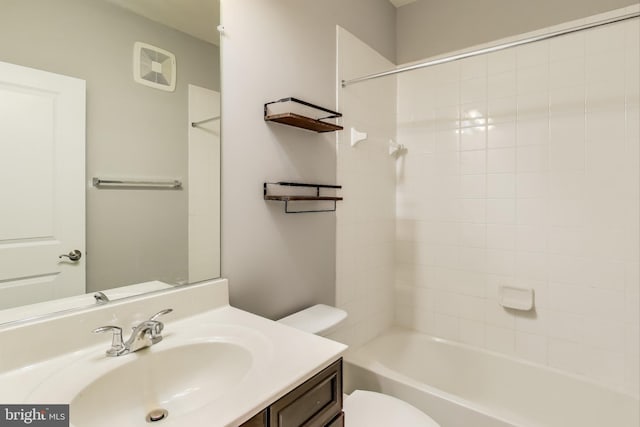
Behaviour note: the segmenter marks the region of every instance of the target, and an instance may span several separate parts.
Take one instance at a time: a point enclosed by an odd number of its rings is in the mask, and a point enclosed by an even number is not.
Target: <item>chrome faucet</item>
[[[165,309],[155,314],[145,321],[133,327],[132,333],[129,339],[123,343],[122,330],[119,326],[105,326],[97,328],[92,332],[99,333],[111,331],[113,332],[111,348],[106,351],[106,355],[110,357],[116,357],[135,352],[143,348],[149,347],[161,341],[163,337],[161,333],[164,327],[163,323],[157,320],[161,316],[171,313],[173,309]]]
[[[100,291],[93,294],[93,295],[96,305],[102,305],[106,304],[111,301],[110,300],[107,295]]]

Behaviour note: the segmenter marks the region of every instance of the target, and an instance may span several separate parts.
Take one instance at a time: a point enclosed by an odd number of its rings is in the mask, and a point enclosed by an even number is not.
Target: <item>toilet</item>
[[[376,392],[360,390],[356,390],[344,398],[345,427],[387,427],[391,426],[414,427],[440,427],[433,419],[408,403],[391,396]],[[343,310],[322,304],[318,304],[290,315],[279,320],[279,322],[303,331],[324,336],[334,331],[347,317],[347,313]]]

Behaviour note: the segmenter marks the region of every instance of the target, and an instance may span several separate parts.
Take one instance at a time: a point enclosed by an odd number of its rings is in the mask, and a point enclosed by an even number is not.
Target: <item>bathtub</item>
[[[405,400],[428,414],[444,427],[638,427],[640,423],[640,403],[638,398],[618,392],[569,374],[487,351],[398,328],[394,328],[361,347],[345,354],[344,384],[347,394],[356,389],[379,391]]]

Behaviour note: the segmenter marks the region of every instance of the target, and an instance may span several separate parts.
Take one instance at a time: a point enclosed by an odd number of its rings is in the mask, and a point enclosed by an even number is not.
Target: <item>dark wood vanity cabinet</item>
[[[245,423],[241,427],[344,427],[342,387],[342,358],[296,388]]]
[[[265,409],[240,426],[241,427],[264,427],[268,425],[267,422],[267,417],[268,413],[267,409]]]

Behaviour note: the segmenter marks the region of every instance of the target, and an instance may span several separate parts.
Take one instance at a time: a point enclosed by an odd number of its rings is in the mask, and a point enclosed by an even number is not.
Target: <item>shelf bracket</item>
[[[341,113],[327,109],[293,97],[289,97],[264,104],[264,120],[283,124],[321,133],[334,131],[343,129],[343,127],[335,123],[325,121],[342,117]]]
[[[284,212],[287,214],[304,213],[312,213],[331,212],[335,212],[337,207],[336,204],[337,204],[335,200],[333,202],[333,208],[331,209],[308,210],[290,210],[289,207],[289,201],[285,199],[285,208]]]
[[[313,184],[307,183],[279,182],[263,182],[263,196],[264,200],[273,201],[280,201],[284,202],[285,208],[285,213],[304,213],[327,212],[336,212],[337,202],[344,199],[342,197],[334,196],[323,196],[319,193],[321,189],[329,189],[338,190],[343,187],[336,185]],[[315,189],[315,195],[277,195],[269,194],[269,185],[289,187],[295,187],[311,189]],[[328,209],[295,210],[289,208],[289,202],[301,202],[304,201],[308,201],[333,202],[333,209]]]

